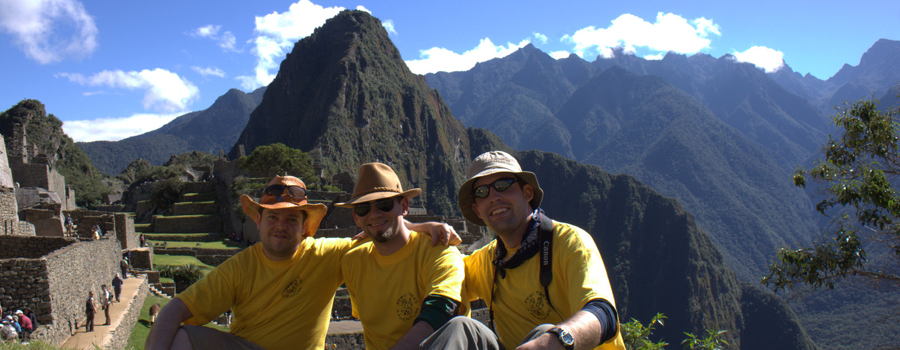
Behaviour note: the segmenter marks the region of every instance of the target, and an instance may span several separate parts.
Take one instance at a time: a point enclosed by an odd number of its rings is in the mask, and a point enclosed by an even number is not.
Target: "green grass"
[[[236,249],[240,248],[240,246],[230,241],[197,242],[193,241],[167,241],[147,240],[149,245],[151,241],[154,244],[166,242],[166,248],[193,247],[202,248],[219,249]],[[201,244],[198,246],[197,244]]]
[[[139,317],[133,329],[127,345],[125,349],[144,349],[144,344],[149,333],[151,325],[150,324],[149,309],[153,304],[158,303],[162,306],[164,306],[172,299],[157,296],[149,294],[146,298]],[[210,323],[205,326],[226,332],[230,332],[227,327],[223,327],[213,323]]]
[[[174,283],[174,280],[172,278],[164,277],[159,277],[160,284],[161,283]]]
[[[165,255],[154,255],[154,264],[159,265],[183,265],[192,264],[200,266],[203,271],[204,276],[215,267],[206,264],[202,262],[195,257],[191,256]]]

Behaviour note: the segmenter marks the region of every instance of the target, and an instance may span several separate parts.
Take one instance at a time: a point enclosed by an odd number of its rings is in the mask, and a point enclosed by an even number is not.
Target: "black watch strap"
[[[553,327],[546,332],[556,334],[558,339],[563,345],[567,350],[574,350],[574,345],[575,340],[573,335],[567,331],[559,327]]]

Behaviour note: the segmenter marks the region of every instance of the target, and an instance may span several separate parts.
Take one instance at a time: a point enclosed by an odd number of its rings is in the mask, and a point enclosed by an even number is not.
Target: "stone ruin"
[[[98,293],[102,284],[109,285],[119,268],[123,252],[133,250],[139,258],[146,249],[140,249],[133,222],[126,214],[79,210],[75,204],[75,192],[65,184],[65,179],[53,166],[55,159],[37,153],[37,147],[28,145],[23,126],[16,124],[8,153],[5,141],[0,135],[0,301],[6,314],[28,307],[35,312],[40,326],[31,337],[59,345],[67,339],[84,320],[84,302],[90,289]],[[124,348],[133,323],[121,325],[123,331],[117,331],[110,348]],[[71,216],[78,227],[74,237],[66,237],[64,225],[65,214]],[[126,318],[135,321],[146,293],[140,293]],[[108,233],[98,240],[94,240],[90,231],[95,223]]]

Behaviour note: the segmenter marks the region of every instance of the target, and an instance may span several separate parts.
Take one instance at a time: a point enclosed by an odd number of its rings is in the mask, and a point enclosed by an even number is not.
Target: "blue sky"
[[[231,87],[249,92],[270,82],[291,46],[343,9],[363,9],[380,19],[411,70],[417,73],[468,70],[477,62],[502,57],[529,43],[557,58],[574,53],[589,61],[609,53],[611,47],[623,46],[633,54],[653,60],[671,51],[687,54],[703,53],[718,57],[728,53],[768,71],[778,69],[782,61],[798,72],[827,80],[845,64],[858,65],[861,55],[880,38],[900,41],[900,1],[773,1],[734,2],[730,1],[467,1],[440,2],[430,1],[234,0],[140,1],[0,0],[0,112],[27,98],[41,100],[49,112],[64,121],[64,131],[76,141],[116,140],[150,131],[187,112],[206,109]]]

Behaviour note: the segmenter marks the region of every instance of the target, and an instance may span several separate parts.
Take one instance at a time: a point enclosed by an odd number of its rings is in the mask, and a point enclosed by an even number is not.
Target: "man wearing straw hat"
[[[403,225],[403,217],[409,212],[409,201],[421,193],[421,189],[416,188],[404,191],[398,177],[389,166],[379,163],[371,163],[360,166],[358,179],[351,199],[335,206],[352,208],[355,222],[372,241],[352,249],[341,259],[341,267],[353,307],[353,315],[362,321],[366,349],[412,349],[455,315],[460,304],[464,268],[461,253],[453,246],[433,246],[429,244],[430,238],[427,234],[411,231]]]
[[[246,249],[224,262],[199,281],[178,295],[161,310],[148,336],[146,349],[323,349],[334,293],[343,282],[340,270],[340,258],[356,244],[348,239],[311,239],[328,209],[324,204],[311,204],[307,202],[305,183],[293,176],[276,176],[269,183],[258,203],[246,195],[241,197],[242,210],[256,223],[260,233],[261,242]],[[228,333],[201,326],[230,309],[234,312],[234,320]],[[423,224],[415,227],[425,229],[430,224]],[[447,233],[447,239],[451,239],[452,231]],[[442,230],[447,226],[435,225]],[[441,230],[430,230],[444,234]]]
[[[476,224],[489,227],[497,236],[495,240],[465,258],[466,292],[470,299],[483,298],[489,308],[493,329],[466,317],[456,317],[422,344],[424,348],[446,349],[625,349],[619,331],[614,299],[603,261],[590,235],[576,226],[552,220],[540,209],[543,193],[534,173],[523,171],[515,158],[501,150],[481,154],[471,163],[467,173],[468,180],[459,189],[458,195],[460,208],[465,218]]]

